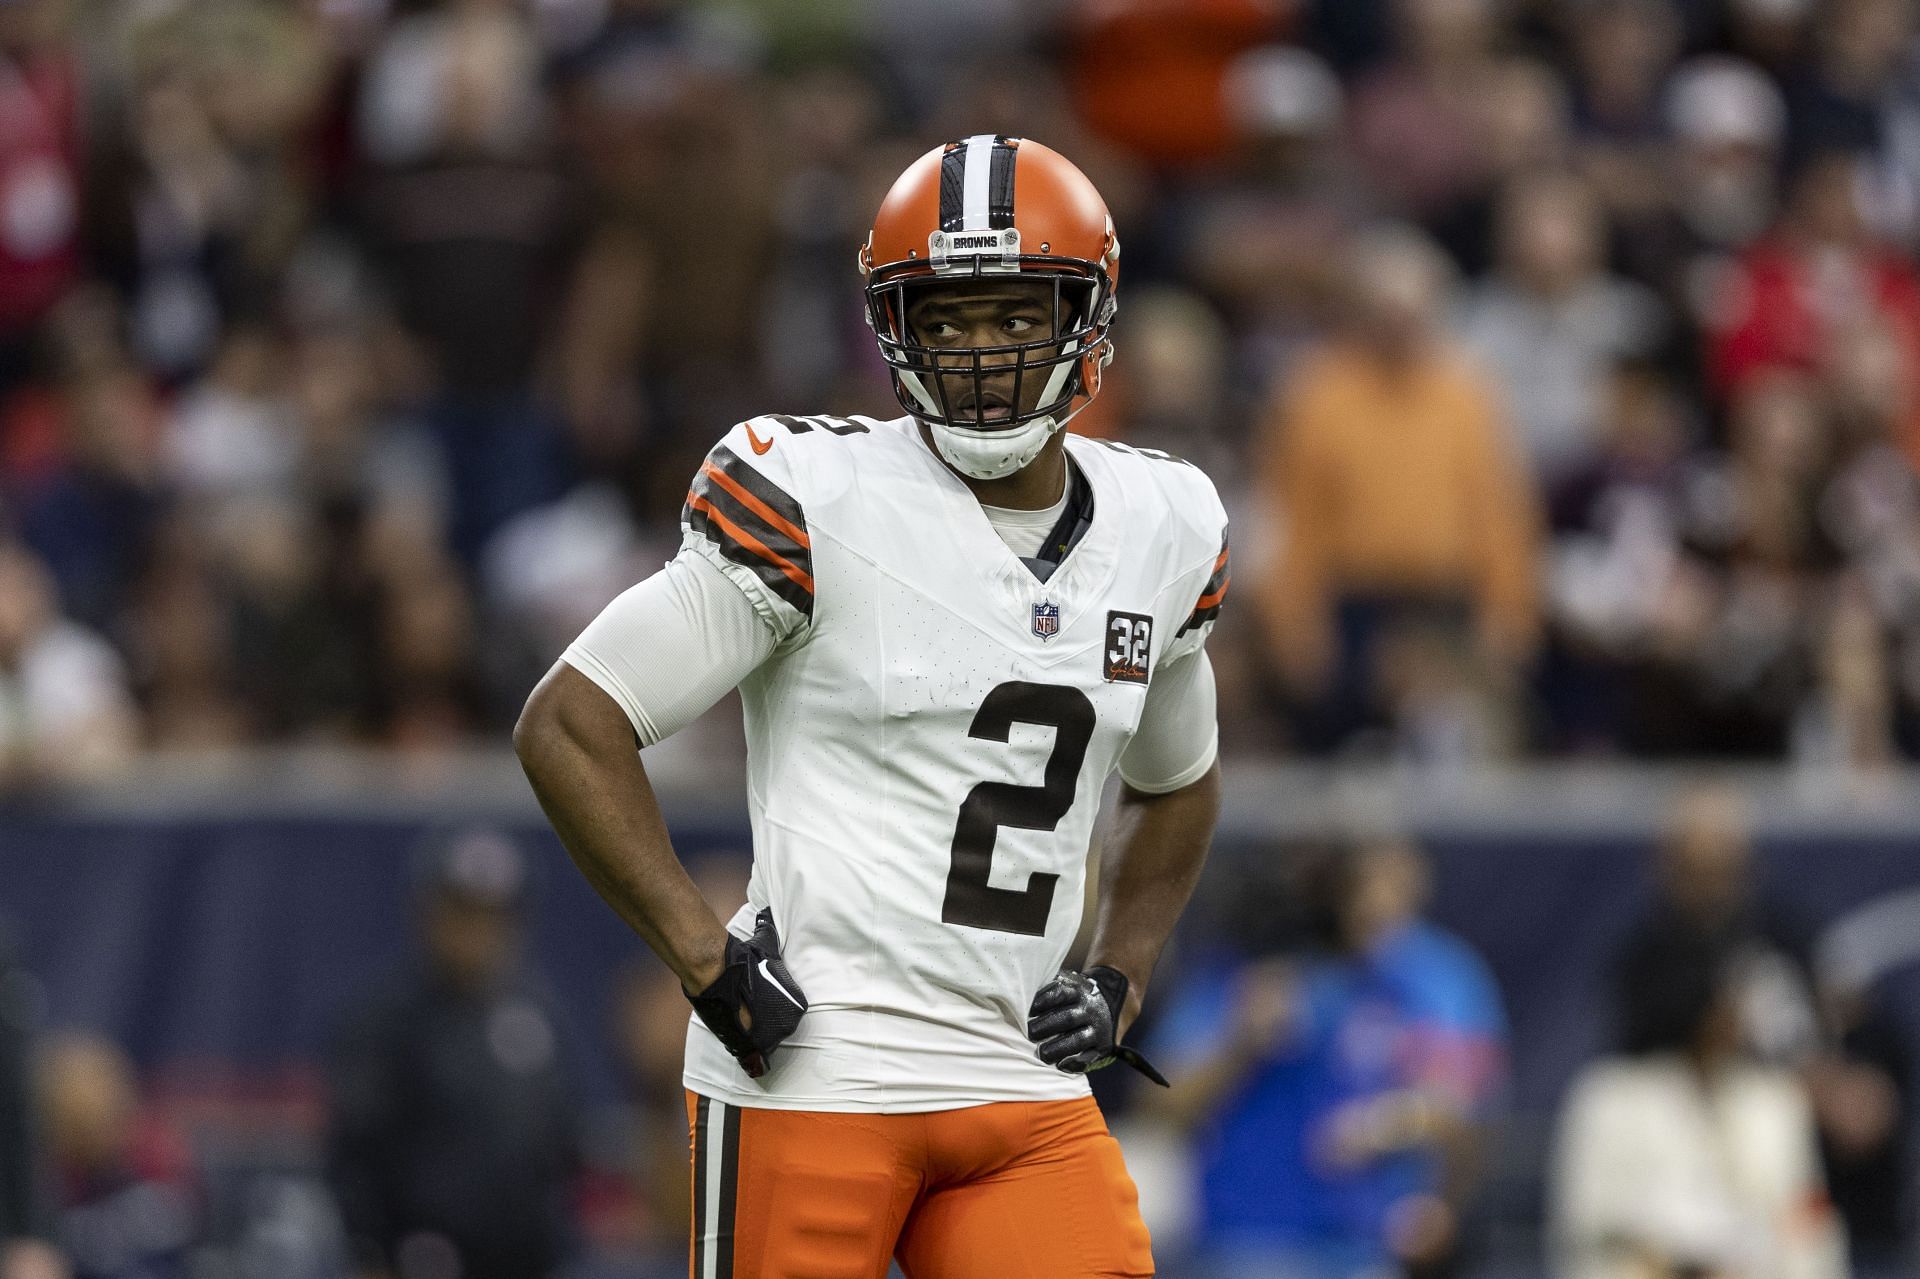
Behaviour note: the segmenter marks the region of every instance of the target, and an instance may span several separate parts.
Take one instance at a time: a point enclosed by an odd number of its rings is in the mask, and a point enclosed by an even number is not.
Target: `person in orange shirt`
[[[1451,270],[1437,249],[1411,229],[1392,227],[1361,234],[1349,252],[1345,322],[1325,347],[1303,358],[1283,380],[1261,432],[1257,491],[1277,518],[1278,552],[1254,587],[1274,664],[1294,709],[1302,746],[1332,750],[1384,712],[1403,741],[1437,719],[1481,724],[1468,753],[1497,749],[1499,689],[1510,688],[1535,648],[1539,626],[1537,583],[1541,520],[1537,493],[1509,432],[1494,384],[1446,341],[1437,318]]]

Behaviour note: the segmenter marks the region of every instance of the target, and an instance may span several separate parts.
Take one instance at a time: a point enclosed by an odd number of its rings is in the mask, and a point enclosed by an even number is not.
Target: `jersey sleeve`
[[[755,604],[713,564],[690,546],[660,571],[624,592],[605,608],[562,655],[562,659],[605,691],[625,712],[642,747],[654,744],[695,720],[771,654],[779,639]]]
[[[1194,650],[1163,666],[1148,687],[1140,724],[1118,761],[1118,772],[1128,787],[1150,794],[1164,794],[1192,784],[1208,771],[1218,754],[1218,739],[1215,685],[1210,660],[1204,650]]]
[[[1202,649],[1227,598],[1230,582],[1230,552],[1226,511],[1211,480],[1197,468],[1188,465],[1174,472],[1183,483],[1171,496],[1175,498],[1180,515],[1181,536],[1189,545],[1182,562],[1195,566],[1185,572],[1180,587],[1189,597],[1181,602],[1186,611],[1166,656],[1169,662]]]
[[[815,593],[812,547],[798,479],[785,463],[792,452],[774,448],[776,436],[767,428],[756,434],[752,421],[735,426],[707,455],[692,480],[682,512],[683,547],[708,560],[745,594],[781,643],[793,643],[811,629],[814,615]]]
[[[1220,535],[1219,548],[1208,576],[1198,591],[1190,611],[1176,633],[1174,645],[1169,655],[1171,661],[1202,649],[1227,597],[1230,581],[1230,554],[1227,533],[1223,526]]]

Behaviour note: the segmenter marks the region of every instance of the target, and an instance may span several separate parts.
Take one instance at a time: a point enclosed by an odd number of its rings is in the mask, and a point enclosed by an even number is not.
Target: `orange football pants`
[[[884,1279],[895,1256],[909,1279],[1130,1279],[1153,1275],[1149,1238],[1119,1149],[1093,1099],[999,1103],[919,1114],[852,1114],[741,1108],[688,1091],[693,1193],[692,1279]]]

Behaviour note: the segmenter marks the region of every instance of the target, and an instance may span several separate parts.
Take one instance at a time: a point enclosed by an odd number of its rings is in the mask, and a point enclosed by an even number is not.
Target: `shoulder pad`
[[[1213,482],[1199,466],[1166,451],[1129,445],[1115,441],[1086,437],[1089,443],[1102,447],[1116,466],[1129,471],[1161,495],[1174,524],[1201,544],[1217,547],[1223,539],[1227,520],[1226,513]]]
[[[876,423],[871,419],[820,414],[809,415],[765,414],[750,418],[731,429],[721,442],[742,456],[757,470],[788,483],[802,500],[820,501],[835,495],[844,485],[843,478],[857,462],[858,446],[865,443]]]

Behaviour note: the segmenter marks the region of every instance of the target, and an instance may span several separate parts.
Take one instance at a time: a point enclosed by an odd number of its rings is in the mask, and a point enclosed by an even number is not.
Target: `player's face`
[[[958,353],[983,348],[1042,342],[1059,332],[1065,317],[1055,313],[1067,305],[1050,280],[985,280],[928,289],[908,306],[907,320],[912,342],[956,355],[937,357],[941,368],[956,371],[939,373],[940,392],[954,422],[970,424],[976,417],[989,427],[1012,420],[1017,399],[1021,414],[1036,410],[1052,370],[1049,366],[1034,367],[1033,361],[1059,353],[1054,345],[1027,354],[1027,367],[1016,377],[1017,352],[999,352],[978,357],[985,376],[976,379],[972,373],[975,357]]]

